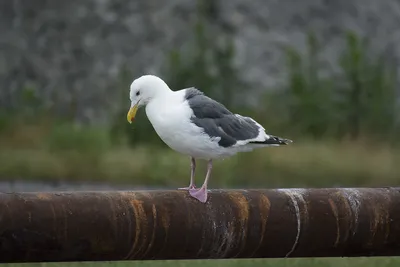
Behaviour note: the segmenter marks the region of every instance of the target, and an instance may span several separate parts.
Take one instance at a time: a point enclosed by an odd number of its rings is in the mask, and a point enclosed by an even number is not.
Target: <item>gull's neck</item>
[[[163,87],[165,88],[160,89],[157,93],[157,95],[152,99],[161,100],[159,99],[164,99],[168,98],[173,97],[174,93],[174,91],[173,91],[167,86]]]
[[[177,101],[176,92],[173,91],[168,87],[164,88],[163,88],[157,92],[156,96],[153,97],[147,104],[145,108],[146,109],[146,113],[152,113],[163,110],[165,108],[166,108],[172,104],[172,105]]]
[[[172,91],[170,92],[162,92],[164,93],[158,95],[150,101],[148,103],[145,108],[145,112],[147,116],[148,119],[159,136],[162,134],[159,129],[163,128],[163,125],[168,121],[170,109],[168,105],[171,103],[172,95],[173,97],[173,93]]]

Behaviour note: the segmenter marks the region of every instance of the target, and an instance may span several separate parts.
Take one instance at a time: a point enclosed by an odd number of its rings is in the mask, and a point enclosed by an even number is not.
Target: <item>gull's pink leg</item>
[[[180,190],[189,190],[194,189],[196,188],[194,180],[196,166],[196,162],[194,157],[191,157],[191,172],[190,185],[188,187],[178,188]]]
[[[190,195],[195,198],[199,200],[200,202],[205,203],[207,200],[207,186],[209,179],[211,175],[212,165],[212,160],[210,160],[208,161],[207,172],[206,177],[204,182],[201,188],[199,189],[193,189],[189,190]]]

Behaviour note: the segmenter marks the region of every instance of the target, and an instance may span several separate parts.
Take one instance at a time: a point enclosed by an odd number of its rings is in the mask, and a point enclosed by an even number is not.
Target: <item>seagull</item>
[[[130,95],[131,105],[127,115],[128,122],[132,123],[139,108],[144,107],[146,114],[154,129],[163,142],[172,149],[182,154],[189,156],[191,161],[191,168],[190,183],[188,187],[178,188],[180,190],[187,190],[191,196],[203,203],[207,202],[207,187],[211,174],[214,159],[226,158],[241,152],[248,152],[258,148],[286,145],[293,142],[291,140],[267,134],[262,126],[252,118],[233,113],[222,104],[205,95],[202,91],[194,87],[173,91],[162,79],[154,75],[144,75],[132,81],[130,88]],[[195,179],[196,159],[208,160],[205,180],[200,188],[196,188]]]

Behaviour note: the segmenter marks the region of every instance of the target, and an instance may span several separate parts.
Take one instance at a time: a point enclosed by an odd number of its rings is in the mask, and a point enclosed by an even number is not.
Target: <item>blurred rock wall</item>
[[[131,73],[132,79],[144,73],[160,74],[166,55],[171,49],[184,46],[191,37],[192,24],[196,14],[196,1],[186,0],[148,1],[118,0],[73,0],[69,1],[55,0],[10,0],[0,2],[0,106],[7,107],[20,105],[21,91],[27,88],[35,88],[38,95],[57,112],[63,112],[73,106],[80,118],[89,120],[107,118],[109,108],[115,109],[122,102],[116,101],[118,94],[116,86],[121,66],[126,65]],[[395,0],[303,0],[278,0],[228,1],[216,0],[212,21],[213,29],[233,36],[237,52],[236,62],[241,74],[241,78],[260,90],[279,85],[285,77],[284,59],[282,47],[289,44],[305,50],[307,31],[313,30],[323,44],[323,57],[335,67],[337,56],[343,47],[343,34],[345,30],[352,30],[370,39],[373,49],[385,51],[389,58],[396,59],[400,56],[400,2]],[[127,83],[126,92],[127,97],[126,108],[129,104]]]

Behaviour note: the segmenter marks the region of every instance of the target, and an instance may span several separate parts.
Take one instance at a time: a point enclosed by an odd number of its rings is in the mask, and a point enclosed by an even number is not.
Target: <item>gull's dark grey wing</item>
[[[190,107],[193,111],[193,115],[191,121],[199,127],[203,128],[205,133],[212,137],[220,137],[219,145],[223,147],[229,147],[237,143],[237,141],[255,139],[259,134],[259,127],[252,119],[232,113],[222,104],[206,96],[200,91],[195,88],[187,88],[186,91],[185,98],[188,102]]]

